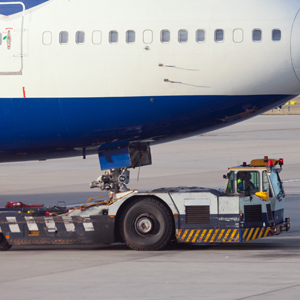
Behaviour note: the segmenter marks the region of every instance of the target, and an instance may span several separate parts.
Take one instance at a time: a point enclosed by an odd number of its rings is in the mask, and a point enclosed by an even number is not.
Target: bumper
[[[291,219],[287,218],[284,223],[275,225],[270,227],[259,227],[245,228],[223,229],[187,229],[179,230],[176,237],[178,242],[181,243],[209,244],[234,243],[241,243],[269,236],[279,235],[283,231],[289,231],[290,227],[290,220]]]

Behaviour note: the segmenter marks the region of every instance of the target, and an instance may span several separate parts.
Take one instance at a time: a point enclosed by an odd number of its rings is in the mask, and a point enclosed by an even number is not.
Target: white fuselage
[[[263,1],[253,0],[197,0],[187,1],[155,0],[151,1],[139,0],[124,1],[118,0],[51,0],[42,4],[15,14],[0,17],[2,34],[0,74],[1,85],[0,102],[9,99],[14,99],[2,107],[3,116],[11,115],[10,122],[3,121],[0,125],[5,131],[15,128],[5,137],[0,135],[0,152],[17,153],[19,148],[25,153],[38,152],[38,141],[45,145],[43,152],[52,151],[57,148],[99,145],[119,141],[155,141],[178,138],[228,125],[227,118],[238,115],[238,120],[258,114],[300,93],[300,55],[300,19],[298,15],[300,1],[267,0]],[[80,121],[83,103],[90,107],[92,114],[97,110],[101,124],[87,124],[87,115]],[[189,98],[177,97],[196,97],[198,105],[189,106],[194,119],[202,119],[201,109],[212,122],[188,123]],[[152,111],[140,99],[146,99],[154,105],[159,96],[158,102],[168,97],[168,103]],[[21,98],[26,98],[26,109],[22,111],[29,116],[18,123]],[[31,134],[31,128],[35,130],[42,118],[46,120],[42,131]],[[169,31],[170,39],[162,42],[163,31]],[[260,31],[260,40],[253,40],[254,31]],[[74,110],[74,121],[68,114],[67,107]],[[273,30],[280,32],[280,39],[274,39]],[[222,32],[222,38],[216,42],[216,31]],[[54,136],[64,136],[60,131],[64,131],[65,137],[56,142]],[[156,117],[152,125],[153,115],[162,112],[161,118]],[[126,40],[129,32],[134,35],[130,42]],[[205,40],[196,36],[199,29]],[[124,130],[136,132],[124,136]],[[223,111],[213,120],[214,112]],[[156,126],[161,128],[151,134],[151,130]],[[24,126],[27,133],[17,131]],[[9,5],[0,1],[0,8]],[[10,39],[3,39],[10,30]],[[178,36],[183,32],[185,36],[181,41]],[[184,131],[174,125],[176,120]],[[256,96],[265,96],[264,102]],[[235,98],[241,102],[235,107]],[[62,38],[61,32],[69,36]],[[176,99],[172,107],[172,96]],[[35,116],[41,119],[35,123]]]

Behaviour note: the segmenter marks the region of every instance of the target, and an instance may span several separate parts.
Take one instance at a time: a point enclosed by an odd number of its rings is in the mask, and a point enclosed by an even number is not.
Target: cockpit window
[[[279,175],[276,171],[272,171],[272,173],[270,175],[270,179],[273,189],[274,193],[276,197],[279,197],[284,195],[284,193],[281,182]]]
[[[226,193],[230,194],[235,192],[234,185],[234,172],[230,172],[229,179],[228,177],[228,182],[226,190]]]
[[[259,172],[253,171],[241,171],[237,173],[237,191],[240,193],[242,193],[248,190],[252,194],[259,191]]]

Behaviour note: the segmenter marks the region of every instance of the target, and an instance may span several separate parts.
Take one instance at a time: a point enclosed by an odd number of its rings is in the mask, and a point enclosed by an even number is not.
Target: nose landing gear
[[[97,180],[90,183],[90,187],[93,188],[100,188],[101,190],[105,190],[113,192],[122,192],[130,190],[125,185],[129,183],[130,179],[130,171],[125,167],[123,168],[118,168],[105,171],[105,174],[100,176]]]

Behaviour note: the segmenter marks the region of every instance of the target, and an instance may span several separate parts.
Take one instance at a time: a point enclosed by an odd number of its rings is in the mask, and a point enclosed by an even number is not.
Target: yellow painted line
[[[183,240],[184,240],[189,231],[190,230],[185,230],[185,231],[182,237],[180,238]]]
[[[186,241],[186,242],[190,242],[189,241],[193,234],[195,230],[191,230],[191,232],[188,237]]]
[[[231,234],[230,241],[231,242],[235,235],[237,231],[237,229],[233,230],[233,233]]]
[[[265,229],[266,228],[262,228],[258,237],[258,239],[261,238],[262,235]]]
[[[218,240],[220,240],[223,235],[225,231],[225,229],[224,229],[222,230],[221,231],[221,232],[218,237]]]
[[[211,242],[213,242],[215,239],[219,231],[219,229],[216,229],[210,241]]]
[[[243,236],[243,240],[246,238],[248,230],[248,228],[244,231]]]
[[[200,232],[200,230],[197,230],[197,231],[192,241],[194,243],[196,240]]]
[[[204,241],[205,242],[207,242],[210,237],[212,232],[213,232],[213,229],[209,230],[209,231]]]
[[[270,227],[267,227],[265,233],[264,232],[264,236],[265,238],[268,234]]]
[[[254,230],[254,228],[251,228],[250,232],[246,240],[247,241],[249,241],[252,234]]]
[[[223,242],[225,242],[228,237],[228,236],[230,233],[231,229],[227,230],[227,231],[223,239]]]
[[[205,234],[207,230],[203,230],[202,235],[201,233],[200,241],[202,241]]]
[[[182,232],[182,230],[179,230],[179,232],[177,238],[179,238]]]
[[[256,236],[260,228],[257,228],[255,231],[254,236],[253,234],[252,240],[256,239]]]

